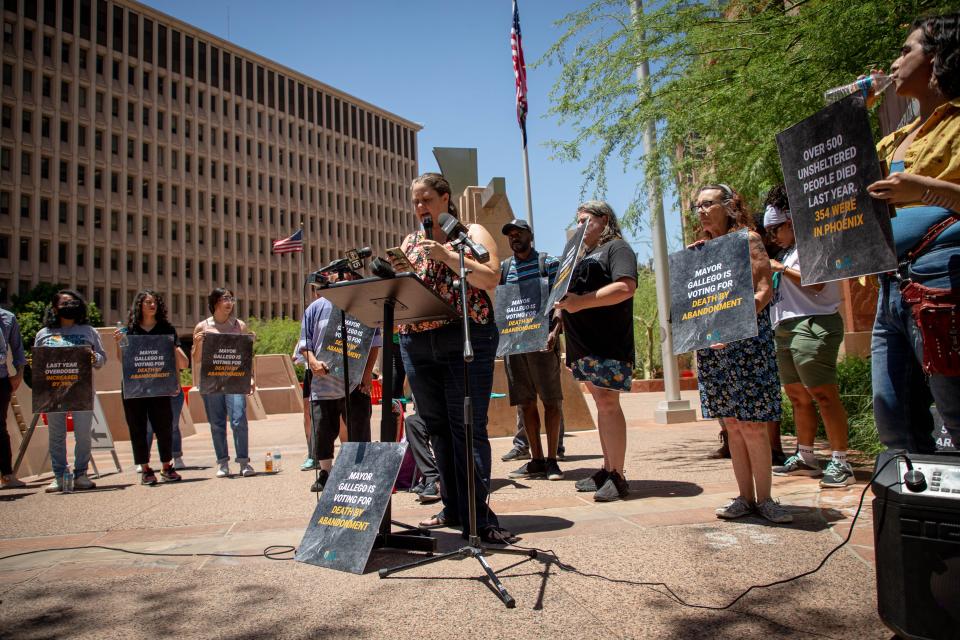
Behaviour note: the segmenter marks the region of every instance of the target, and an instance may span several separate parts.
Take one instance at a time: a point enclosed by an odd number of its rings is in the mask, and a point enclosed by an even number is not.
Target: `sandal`
[[[490,526],[479,531],[479,536],[482,542],[489,544],[508,545],[518,540],[517,537],[507,530],[497,526]]]
[[[452,527],[459,527],[459,523],[453,521],[446,517],[446,516],[443,510],[430,518],[419,523],[419,528],[430,529]]]

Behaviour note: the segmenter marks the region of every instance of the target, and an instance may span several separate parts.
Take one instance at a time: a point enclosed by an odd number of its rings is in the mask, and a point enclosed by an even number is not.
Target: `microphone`
[[[490,255],[487,249],[481,244],[469,238],[467,228],[456,218],[448,213],[442,213],[439,217],[440,226],[447,239],[456,242],[460,242],[468,247],[477,261],[484,264],[490,260]]]
[[[348,270],[357,271],[363,268],[365,259],[370,257],[373,253],[371,247],[364,247],[357,249],[352,249],[347,251],[344,257],[335,260],[318,270],[318,273],[323,273]]]
[[[425,237],[429,238],[432,234],[433,222],[432,215],[428,214],[422,219],[422,227]]]
[[[378,257],[375,257],[370,264],[372,273],[376,276],[383,279],[395,277],[395,270],[389,262]]]

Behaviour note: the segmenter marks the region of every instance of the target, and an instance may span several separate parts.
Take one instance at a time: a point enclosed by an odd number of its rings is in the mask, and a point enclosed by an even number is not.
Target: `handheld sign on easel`
[[[883,177],[862,97],[854,95],[833,104],[776,136],[792,217],[801,269],[801,281],[803,286],[895,270],[897,263],[890,221],[889,204],[870,196],[865,187]]]
[[[32,409],[34,414],[45,413],[63,413],[71,411],[89,411],[93,409],[92,349],[88,346],[72,346],[70,347],[34,347],[32,354]]]
[[[544,315],[549,315],[553,310],[554,304],[563,298],[568,292],[574,272],[583,254],[583,239],[587,224],[580,224],[573,236],[567,242],[563,252],[555,281],[543,310]]]
[[[359,574],[363,572],[375,541],[399,471],[407,443],[376,442],[372,443],[348,442],[341,447],[322,494],[296,553],[295,560],[323,567]]]
[[[347,350],[349,373],[349,385],[351,389],[360,384],[364,367],[372,345],[375,329],[366,326],[350,314],[346,314]],[[331,311],[321,339],[319,352],[315,354],[316,358],[326,364],[330,375],[343,380],[343,343],[341,322],[345,314],[335,305]]]
[[[131,335],[126,337],[127,345],[122,348],[123,394],[124,398],[134,398],[178,395],[180,389],[175,358],[174,335]]]
[[[756,336],[758,332],[753,294],[753,286],[748,232],[744,229],[720,237],[693,248],[683,250],[669,255],[671,302],[671,320],[675,355],[706,348],[715,343],[728,343]]]
[[[249,394],[252,375],[254,335],[248,334],[222,334],[209,332],[204,334],[201,355],[200,378],[200,394]]]
[[[500,285],[496,289],[494,310],[496,322],[500,335],[496,356],[501,357],[509,355],[540,351],[545,350],[551,324],[544,316],[542,307],[548,297],[548,279],[543,277],[526,279],[515,283]]]

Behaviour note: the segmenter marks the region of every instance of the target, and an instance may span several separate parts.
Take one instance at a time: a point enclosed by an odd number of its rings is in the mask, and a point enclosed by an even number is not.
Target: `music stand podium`
[[[319,290],[325,298],[343,311],[353,316],[369,327],[380,327],[383,345],[381,349],[383,366],[381,373],[382,389],[380,442],[395,442],[397,436],[395,420],[393,416],[393,371],[392,367],[394,324],[398,322],[411,323],[430,320],[446,320],[459,318],[458,314],[412,273],[401,273],[392,278],[365,278],[360,280],[339,282]],[[432,554],[436,549],[436,541],[427,530],[392,521],[390,504],[388,503],[375,546],[428,552]],[[395,533],[391,531],[391,524],[396,524],[407,530]]]

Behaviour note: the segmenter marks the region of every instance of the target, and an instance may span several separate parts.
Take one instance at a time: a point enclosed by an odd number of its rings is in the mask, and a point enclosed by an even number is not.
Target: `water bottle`
[[[860,93],[864,99],[882,94],[892,82],[892,78],[886,74],[878,73],[861,78],[852,83],[827,90],[824,94],[825,104],[831,104],[853,94]]]
[[[120,347],[127,347],[129,343],[127,336],[127,329],[123,322],[118,321],[116,325],[118,330],[120,331],[122,335],[119,344]]]
[[[273,471],[279,473],[282,469],[282,456],[279,450],[273,454]]]
[[[74,474],[69,464],[64,471],[61,478],[61,491],[65,493],[70,493],[74,491]]]
[[[267,452],[265,456],[264,464],[265,472],[269,473],[273,472],[273,456],[271,452]]]

